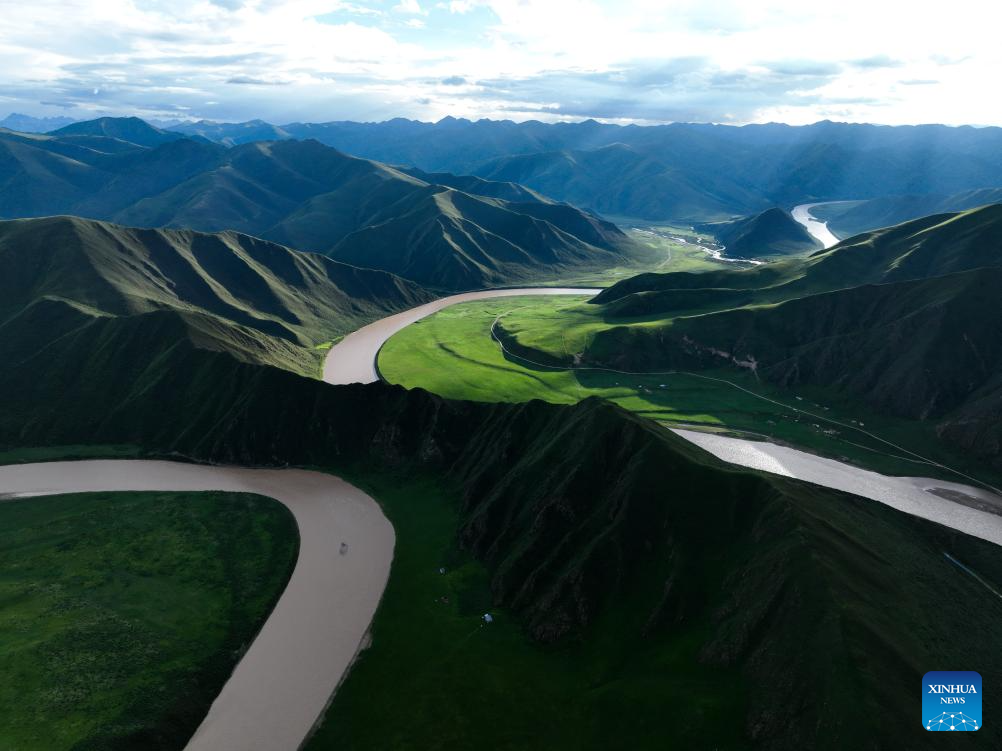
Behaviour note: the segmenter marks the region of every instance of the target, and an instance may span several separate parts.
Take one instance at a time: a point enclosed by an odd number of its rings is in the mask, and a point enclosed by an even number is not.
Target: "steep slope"
[[[593,300],[598,304],[616,303],[618,315],[625,317],[658,313],[711,310],[753,302],[778,302],[802,296],[863,285],[874,285],[932,277],[1002,264],[1002,205],[991,205],[965,212],[927,217],[854,237],[802,259],[786,259],[767,265],[741,271],[725,270],[700,274],[684,273],[644,274],[624,280],[604,290]]]
[[[947,551],[993,581],[1002,578],[996,548],[866,501],[789,481],[728,469],[697,448],[650,423],[593,399],[576,406],[449,403],[423,392],[377,385],[336,388],[195,347],[176,311],[160,311],[123,317],[95,317],[76,310],[58,328],[34,329],[58,337],[60,356],[52,359],[50,345],[0,363],[0,444],[45,445],[90,442],[138,444],[155,455],[181,455],[201,460],[276,465],[287,463],[409,476],[434,473],[460,509],[455,539],[487,566],[495,605],[517,616],[533,641],[617,645],[597,675],[565,698],[577,701],[600,690],[609,703],[594,704],[606,726],[594,748],[628,731],[617,700],[634,680],[656,696],[675,696],[673,707],[689,719],[666,716],[661,701],[635,705],[627,720],[654,729],[650,739],[633,747],[662,748],[666,737],[687,743],[711,737],[726,748],[837,749],[852,745],[922,748],[933,741],[916,723],[893,727],[881,718],[906,714],[913,703],[914,686],[932,661],[958,662],[977,647],[982,653],[979,669],[986,677],[1002,674],[995,624],[1002,611],[973,578],[961,577],[942,553]],[[741,737],[732,741],[699,712],[708,693],[723,702]],[[405,665],[419,691],[423,680],[453,681],[430,665]],[[546,672],[568,670],[558,652],[540,650],[534,658]],[[0,325],[0,347],[8,352],[20,326]],[[957,594],[949,609],[941,606],[944,587]],[[640,678],[626,665],[653,664]],[[480,695],[490,703],[499,700],[485,684]],[[686,680],[684,694],[671,689]],[[439,721],[451,728],[450,712]]]
[[[697,231],[713,235],[719,244],[724,245],[726,256],[738,258],[751,258],[767,256],[794,255],[821,249],[821,245],[788,213],[775,207],[756,215],[723,222],[701,224],[696,226]]]
[[[43,137],[0,132],[0,217],[76,214],[134,226],[186,228],[207,231],[235,230],[353,263],[401,274],[439,290],[457,290],[551,278],[570,270],[594,269],[620,264],[635,250],[632,242],[615,226],[565,204],[556,203],[520,186],[452,175],[418,177],[378,163],[352,157],[313,141],[257,142],[231,148],[170,133],[170,141],[151,147],[101,133],[154,142],[164,133],[142,123],[99,121],[73,124],[68,133]]]
[[[554,203],[550,199],[522,185],[512,182],[486,180],[482,178],[470,175],[456,175],[444,172],[429,173],[414,167],[397,167],[398,171],[410,175],[430,184],[443,185],[471,194],[521,203]]]
[[[76,122],[53,131],[49,134],[55,137],[80,136],[98,136],[116,139],[141,146],[152,147],[183,138],[183,135],[159,129],[136,117],[117,118],[113,117],[104,117],[93,120]]]
[[[116,138],[97,135],[33,135],[0,131],[0,219],[74,213],[104,219],[148,195],[160,192],[217,163],[226,150],[219,145],[187,139],[171,140],[155,148],[150,148]]]
[[[428,182],[380,164],[350,157],[316,142],[283,141],[235,147],[219,167],[197,175],[161,195],[147,198],[115,216],[118,221],[146,226],[185,226],[214,231],[228,226],[301,248],[327,253],[333,258],[357,265],[386,270],[438,289],[455,290],[518,282],[570,268],[596,267],[614,264],[630,251],[629,239],[614,226],[568,206],[532,199],[517,203],[481,195],[489,190],[481,180],[473,182],[479,196]],[[513,192],[509,186],[500,186],[496,192]]]
[[[427,293],[390,274],[343,265],[322,256],[306,254],[237,233],[211,235],[184,230],[144,230],[67,217],[0,222],[0,319],[29,333],[61,327],[63,318],[81,319],[131,316],[159,311],[175,311],[186,325],[188,337],[205,347],[229,352],[246,361],[266,363],[314,374],[321,354],[312,347],[348,332],[368,321],[431,299]]]
[[[864,201],[824,204],[815,208],[814,213],[819,218],[828,222],[829,229],[840,237],[847,238],[861,233],[931,215],[963,211],[990,204],[1002,203],[1002,187],[966,191],[952,195],[910,195],[888,196]]]
[[[547,195],[602,213],[655,220],[668,219],[715,219],[763,207],[764,201],[719,176],[695,176],[622,144],[614,144],[592,151],[563,151],[505,157],[487,163],[476,170],[476,174],[487,179],[521,183]]]
[[[645,275],[615,285],[594,297],[596,319],[602,322],[579,357],[583,363],[636,371],[738,367],[776,384],[823,386],[865,402],[887,414],[936,422],[941,436],[959,443],[973,454],[1002,466],[1002,429],[997,418],[1002,397],[1002,333],[995,316],[997,290],[1002,282],[1002,206],[994,205],[957,214],[929,217],[857,237],[814,255],[748,271],[689,274]],[[568,362],[568,356],[556,345],[539,350],[521,344],[516,331],[504,333],[509,347],[538,360]]]
[[[258,119],[239,123],[222,123],[205,120],[174,125],[166,130],[190,136],[199,136],[229,147],[262,140],[280,140],[292,138],[290,134],[281,128]]]
[[[527,182],[532,188],[587,208],[655,219],[693,215],[704,221],[760,211],[772,205],[790,206],[810,200],[854,200],[905,194],[955,193],[996,185],[1002,166],[1002,128],[958,128],[932,125],[892,127],[822,121],[808,126],[789,126],[775,123],[741,126],[677,123],[655,127],[620,126],[595,122],[557,123],[468,120],[447,117],[435,124],[396,119],[381,123],[291,123],[280,129],[296,138],[312,138],[352,154],[391,163],[412,165],[431,172],[483,173],[514,157],[511,166],[543,162],[526,172],[539,172],[541,180],[553,162],[571,178],[577,198]],[[627,192],[610,191],[608,184],[590,179],[595,167],[561,165],[560,152],[582,152],[582,162],[606,159],[605,148],[621,144],[610,152],[625,161],[612,170],[623,184],[637,158],[654,161],[651,178],[665,181],[664,201],[638,179],[636,200]],[[719,205],[722,200],[732,206],[721,213]]]

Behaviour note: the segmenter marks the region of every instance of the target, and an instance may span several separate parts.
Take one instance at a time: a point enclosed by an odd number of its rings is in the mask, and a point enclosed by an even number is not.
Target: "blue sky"
[[[154,119],[268,120],[272,121],[379,120],[400,116],[434,121],[444,116],[555,120],[599,119],[616,122],[703,121],[733,123],[780,121],[798,124],[827,119],[894,124],[932,122],[1002,126],[1002,101],[995,94],[1002,56],[996,39],[1002,12],[983,0],[955,0],[937,7],[877,0],[716,2],[709,0],[359,0],[347,3],[327,0],[0,0],[0,111],[85,118],[103,114],[135,114]]]

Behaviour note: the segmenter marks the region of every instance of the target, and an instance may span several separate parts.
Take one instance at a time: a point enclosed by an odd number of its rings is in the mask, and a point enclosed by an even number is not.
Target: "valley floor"
[[[630,374],[603,370],[574,370],[537,364],[501,350],[491,331],[498,318],[517,320],[521,338],[531,344],[536,331],[552,347],[555,339],[564,343],[555,349],[570,353],[582,350],[582,340],[604,322],[583,312],[585,296],[494,299],[451,306],[394,334],[379,351],[379,372],[385,380],[411,388],[420,387],[452,399],[517,402],[535,399],[570,404],[592,396],[603,397],[639,414],[672,427],[692,427],[789,445],[889,475],[911,476],[926,475],[969,484],[983,482],[999,487],[999,477],[945,448],[928,425],[912,421],[878,417],[863,405],[851,403],[819,388],[790,391],[771,387],[746,374],[731,370],[694,373]]]
[[[64,493],[123,491],[163,491],[184,492],[214,490],[259,494],[274,498],[289,508],[299,529],[299,554],[292,575],[271,613],[186,747],[190,751],[265,751],[300,747],[357,653],[381,597],[388,576],[394,543],[394,530],[371,498],[335,476],[299,470],[261,470],[149,461],[94,461],[0,466],[0,489],[18,497]]]

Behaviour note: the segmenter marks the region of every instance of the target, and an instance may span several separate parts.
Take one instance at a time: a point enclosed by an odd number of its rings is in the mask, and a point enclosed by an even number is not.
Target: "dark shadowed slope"
[[[914,721],[904,730],[883,720],[908,713],[917,680],[933,661],[955,664],[977,649],[986,680],[1002,675],[996,630],[1000,606],[942,556],[946,550],[993,581],[1002,577],[995,548],[869,502],[796,483],[730,469],[699,449],[649,422],[593,399],[573,407],[447,402],[425,392],[383,386],[334,387],[257,363],[270,361],[198,339],[199,326],[213,325],[231,337],[258,337],[254,323],[295,330],[328,314],[304,307],[301,291],[321,300],[335,272],[327,262],[236,235],[207,236],[189,232],[128,230],[92,222],[57,218],[3,223],[0,332],[0,447],[130,443],[150,453],[256,465],[308,465],[401,479],[435,476],[455,515],[451,539],[484,562],[494,605],[523,624],[536,667],[510,678],[525,686],[560,672],[569,686],[561,698],[589,728],[583,747],[604,748],[627,736],[633,748],[663,748],[666,737],[692,747],[709,737],[721,748],[844,748],[848,745],[921,748],[929,738]],[[431,713],[431,732],[467,747],[492,729],[468,721],[468,666],[456,674],[438,670],[443,655],[427,653],[414,664],[400,664],[365,701],[378,705],[408,675],[405,690],[424,694],[424,681],[434,681],[451,711]],[[493,708],[492,725],[515,696],[503,690],[509,683],[481,682],[474,698]],[[587,649],[589,679],[582,681],[557,651],[533,646],[539,641]],[[368,747],[391,746],[396,723],[376,723],[365,732],[382,732]],[[530,740],[555,721],[551,716],[528,728]],[[682,723],[663,708],[667,699],[688,718]],[[342,725],[337,747],[358,738]],[[940,606],[945,588],[957,594],[949,609]],[[391,583],[386,602],[400,594]],[[371,655],[387,646],[377,638]]]
[[[412,165],[428,171],[487,175],[483,170],[513,169],[500,179],[515,180],[554,197],[584,207],[624,215],[655,219],[692,217],[702,222],[762,211],[772,205],[790,206],[809,201],[876,198],[884,195],[952,193],[997,185],[1002,169],[1002,128],[956,128],[934,125],[893,127],[827,122],[804,126],[776,124],[734,126],[682,123],[651,127],[620,126],[595,122],[557,123],[467,120],[448,117],[435,124],[398,119],[380,123],[291,123],[280,129],[296,138],[313,138],[352,154],[389,163]],[[600,173],[617,181],[613,185],[594,177]],[[528,179],[550,180],[549,190]],[[244,125],[227,126],[238,136]],[[573,153],[576,164],[568,163],[567,153]],[[559,172],[567,180],[550,179]]]
[[[789,213],[775,206],[757,215],[721,222],[696,225],[696,230],[713,235],[719,244],[725,245],[726,256],[738,258],[750,258],[800,254],[821,249],[821,244],[810,235],[805,228],[794,220]]]
[[[141,146],[150,147],[181,139],[183,135],[157,128],[136,117],[117,118],[113,117],[103,117],[93,120],[77,122],[50,132],[53,137],[84,136],[92,136],[112,138]]]
[[[650,155],[623,144],[614,144],[592,151],[565,151],[520,155],[496,159],[478,168],[477,174],[491,180],[505,180],[524,184],[540,192],[601,213],[655,220],[670,219],[714,219],[727,217],[766,207],[763,199],[737,186],[721,175],[698,175],[667,164],[654,155]]]
[[[561,699],[593,727],[584,748],[602,748],[626,736],[634,748],[663,748],[666,737],[687,744],[711,737],[720,748],[837,749],[869,741],[881,747],[924,747],[927,737],[916,722],[896,728],[880,719],[911,708],[914,686],[931,661],[961,661],[975,646],[983,652],[979,669],[987,677],[1002,674],[995,625],[1002,612],[973,579],[961,577],[941,553],[946,550],[993,580],[1002,576],[993,547],[860,499],[727,468],[691,444],[610,405],[591,399],[574,407],[446,402],[427,393],[383,386],[334,387],[195,347],[173,321],[177,314],[163,312],[93,320],[58,337],[59,358],[0,363],[0,444],[42,445],[90,442],[137,444],[156,454],[177,453],[202,460],[281,465],[288,463],[408,476],[435,473],[459,511],[455,539],[487,566],[494,605],[517,617],[532,640],[584,646],[600,679],[575,684]],[[460,677],[434,669],[443,657],[429,653],[420,664],[397,664],[383,689],[365,699],[378,705],[406,671],[409,690],[423,693],[425,679],[444,689],[452,711],[432,713],[430,732],[460,735],[464,746],[489,729],[464,725],[467,700]],[[539,652],[540,673],[521,673],[515,680],[545,681],[551,672],[569,669],[557,652]],[[492,707],[508,706],[490,681],[476,691]],[[950,609],[939,607],[944,587],[958,594]],[[385,746],[397,725],[382,722],[386,732],[374,745]],[[665,715],[666,696],[687,719]],[[0,347],[8,348],[8,328],[0,326]],[[376,639],[373,655],[387,644]]]
[[[590,340],[583,361],[636,371],[725,367],[753,368],[759,378],[786,385],[820,385],[871,403],[874,408],[895,415],[937,422],[941,434],[997,465],[1002,464],[1002,431],[998,417],[1002,403],[1002,332],[996,313],[999,286],[1002,282],[1002,206],[995,205],[958,214],[929,217],[857,237],[803,259],[791,259],[769,268],[701,275],[677,274],[637,276],[600,293],[593,301],[604,325]],[[566,361],[566,354],[546,351],[535,355]],[[649,318],[643,325],[631,325],[637,317]]]

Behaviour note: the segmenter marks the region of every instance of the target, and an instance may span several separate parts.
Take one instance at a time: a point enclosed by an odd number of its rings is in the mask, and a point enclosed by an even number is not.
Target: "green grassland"
[[[743,682],[737,671],[699,662],[698,651],[709,635],[708,624],[699,622],[661,639],[623,639],[621,635],[641,628],[647,615],[642,606],[625,599],[601,617],[585,638],[547,647],[533,641],[510,609],[493,606],[488,569],[456,544],[456,529],[461,525],[460,494],[434,477],[370,475],[351,479],[379,499],[398,534],[390,581],[372,627],[372,646],[360,656],[311,742],[307,751],[390,749],[425,751],[429,749],[527,749],[688,748],[707,743],[722,748],[742,748]],[[659,572],[650,571],[651,584],[657,586]],[[495,618],[489,625],[482,621],[484,612]]]
[[[744,266],[712,258],[698,243],[714,244],[711,237],[695,232],[689,228],[667,225],[638,224],[633,220],[625,219],[623,229],[633,243],[634,250],[628,263],[594,271],[574,272],[543,280],[540,284],[550,286],[606,286],[643,272],[694,271],[709,271]],[[677,238],[684,238],[690,242],[679,242]]]
[[[299,538],[292,515],[277,502],[260,496],[217,493],[94,493],[0,501],[0,736],[0,747],[9,751],[176,749],[183,747],[277,600],[295,564]]]
[[[865,405],[847,400],[821,388],[781,389],[734,369],[652,375],[631,375],[603,370],[572,370],[560,365],[537,364],[503,353],[491,335],[491,326],[500,315],[506,332],[518,337],[519,344],[569,356],[584,350],[592,337],[609,326],[582,297],[522,297],[472,302],[452,306],[399,332],[383,346],[378,359],[379,373],[389,382],[412,388],[423,388],[447,398],[512,402],[540,399],[555,403],[571,404],[596,395],[653,420],[674,426],[692,426],[773,440],[891,474],[940,476],[955,480],[963,479],[920,460],[919,456],[992,480],[982,465],[946,448],[936,437],[933,427],[916,421],[875,416]],[[868,433],[914,452],[918,457],[891,448]],[[655,319],[634,325],[659,325]]]

